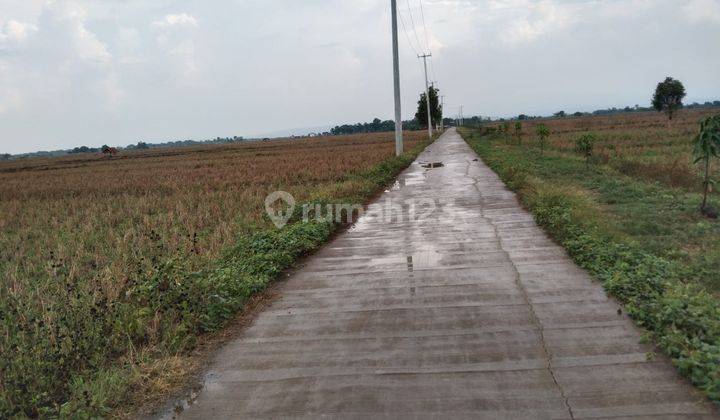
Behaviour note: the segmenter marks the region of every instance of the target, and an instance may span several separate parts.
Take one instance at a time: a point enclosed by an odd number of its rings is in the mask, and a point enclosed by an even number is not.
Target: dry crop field
[[[575,141],[579,133],[592,132],[598,135],[598,141],[595,147],[595,159],[611,166],[624,174],[641,179],[658,182],[670,187],[677,187],[697,192],[702,179],[700,167],[693,164],[691,141],[698,132],[698,121],[704,117],[720,113],[720,108],[682,110],[669,122],[666,115],[655,112],[629,113],[605,116],[570,117],[566,118],[528,121],[523,128],[523,136],[533,143],[535,136],[535,125],[544,123],[552,133],[548,142],[550,150],[567,154],[574,154]]]
[[[271,232],[262,207],[267,193],[280,189],[292,193],[298,201],[341,199],[365,200],[409,161],[411,153],[403,159],[394,158],[393,133],[374,134],[260,142],[215,146],[125,152],[112,158],[89,154],[58,158],[17,160],[0,164],[0,350],[2,354],[0,382],[0,418],[12,415],[103,414],[121,399],[129,385],[125,367],[191,347],[193,336],[218,326],[216,321],[230,316],[210,311],[229,311],[239,306],[205,302],[203,308],[193,306],[203,293],[216,295],[225,278],[221,274],[198,275],[223,258],[252,283],[261,274],[268,276],[297,256],[291,246],[310,248],[326,236],[325,230],[290,233],[286,237],[258,236],[258,232]],[[426,139],[423,132],[406,133],[406,149],[420,148]],[[255,252],[259,257],[240,261],[233,252]],[[236,285],[249,294],[263,285]],[[284,246],[288,248],[275,260],[267,256]],[[281,246],[265,243],[272,240],[286,240]],[[220,263],[217,272],[228,268]]]

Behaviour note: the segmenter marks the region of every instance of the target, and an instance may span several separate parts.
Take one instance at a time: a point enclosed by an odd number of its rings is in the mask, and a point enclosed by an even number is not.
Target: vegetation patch
[[[462,134],[470,145],[519,197],[524,205],[534,214],[536,221],[566,249],[578,265],[586,269],[602,283],[608,292],[624,303],[629,313],[638,324],[647,330],[658,346],[670,356],[680,371],[713,400],[720,401],[720,304],[715,293],[718,289],[717,251],[720,228],[699,214],[697,205],[702,197],[699,193],[690,193],[626,176],[609,165],[594,165],[589,167],[588,139],[578,135],[578,155],[554,146],[548,154],[542,155],[529,148],[511,144],[484,130],[463,130]],[[708,249],[694,249],[707,241],[715,244]],[[672,238],[676,230],[685,230],[686,234]]]

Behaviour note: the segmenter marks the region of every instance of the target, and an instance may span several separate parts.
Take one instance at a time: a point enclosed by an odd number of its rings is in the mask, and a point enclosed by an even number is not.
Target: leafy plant
[[[521,142],[522,124],[520,121],[516,121],[514,125],[515,133],[518,143],[519,145]]]
[[[576,140],[575,147],[576,152],[582,155],[585,159],[586,163],[586,167],[589,168],[590,160],[593,154],[594,145],[596,141],[596,136],[591,133],[587,133],[582,136]]]
[[[703,200],[701,207],[701,212],[708,213],[707,202],[707,197],[713,182],[710,177],[710,163],[712,158],[716,158],[720,156],[720,115],[716,115],[705,118],[700,124],[700,132],[694,141],[693,156],[694,154],[696,164],[702,162],[704,163]]]
[[[541,124],[536,127],[536,133],[538,136],[538,140],[541,151],[541,153],[544,153],[545,144],[548,137],[549,137],[550,133],[549,129],[543,124]]]

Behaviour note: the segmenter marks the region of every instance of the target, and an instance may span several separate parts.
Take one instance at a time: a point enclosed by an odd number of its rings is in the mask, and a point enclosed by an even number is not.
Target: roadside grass
[[[0,417],[91,417],[116,415],[120,406],[174,386],[185,370],[192,370],[192,360],[187,356],[204,334],[216,331],[243,309],[252,296],[267,287],[284,270],[327,240],[337,226],[326,221],[299,222],[299,208],[288,226],[276,230],[264,216],[263,201],[268,192],[281,189],[292,193],[300,202],[365,202],[386,185],[428,145],[423,133],[407,133],[408,153],[394,158],[391,134],[382,134],[189,150],[181,149],[127,156],[121,159],[99,160],[92,155],[63,160],[36,160],[0,166],[0,206],[3,210],[0,269],[3,279],[0,290]]]
[[[713,400],[720,401],[720,304],[717,299],[720,288],[720,224],[699,214],[700,184],[693,188],[672,187],[656,178],[651,181],[645,176],[634,177],[618,170],[611,162],[596,158],[588,170],[584,160],[556,141],[543,156],[529,140],[521,146],[499,134],[484,134],[484,130],[466,129],[460,132],[470,145],[519,197],[523,204],[533,213],[538,224],[566,248],[573,259],[597,278],[607,290],[625,305],[629,314],[672,359],[676,366]]]

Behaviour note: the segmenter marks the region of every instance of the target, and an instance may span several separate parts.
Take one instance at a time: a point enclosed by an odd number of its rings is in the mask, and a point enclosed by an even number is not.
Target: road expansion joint
[[[572,407],[569,402],[569,398],[558,380],[552,362],[553,358],[552,354],[548,348],[545,338],[545,330],[536,312],[533,304],[521,280],[520,273],[510,254],[504,247],[500,233],[495,222],[484,214],[485,202],[484,197],[478,184],[479,180],[476,179],[473,184],[479,194],[481,203],[480,210],[480,217],[485,221],[491,225],[494,231],[497,245],[500,251],[504,253],[513,270],[515,283],[521,293],[522,297],[530,312],[533,324],[537,330],[539,334],[540,343],[547,363],[545,368],[551,376],[555,386],[560,394],[568,411],[569,416],[573,420],[575,419]],[[468,167],[467,173],[469,173],[469,162]]]

